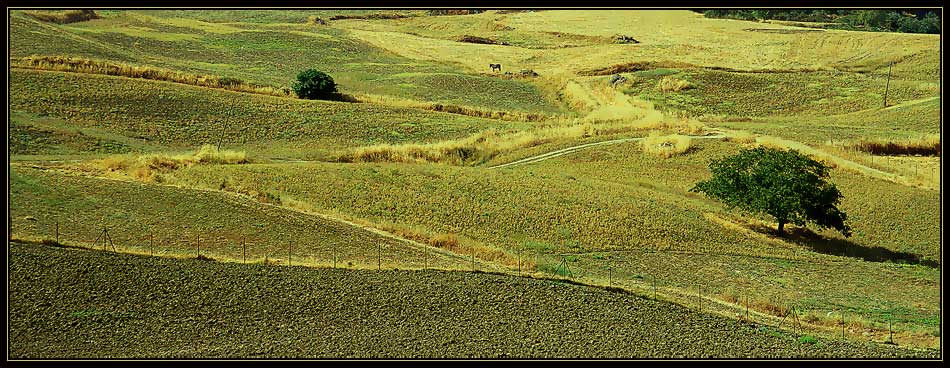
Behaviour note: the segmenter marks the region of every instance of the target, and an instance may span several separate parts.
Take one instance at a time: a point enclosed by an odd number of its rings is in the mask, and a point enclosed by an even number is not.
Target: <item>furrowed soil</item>
[[[415,357],[762,357],[937,358],[939,352],[909,350],[890,346],[835,340],[800,338],[789,333],[696,312],[677,305],[646,299],[620,292],[553,281],[487,274],[440,271],[373,271],[249,265],[152,257],[14,243],[9,244],[9,354],[12,359],[61,358],[134,358]]]

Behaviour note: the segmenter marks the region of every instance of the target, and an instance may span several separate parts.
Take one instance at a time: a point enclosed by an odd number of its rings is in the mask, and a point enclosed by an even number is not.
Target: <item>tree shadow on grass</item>
[[[862,245],[843,238],[830,238],[817,234],[806,228],[791,228],[786,231],[784,239],[812,250],[819,253],[857,258],[872,262],[887,262],[911,264],[915,264],[933,268],[939,268],[940,264],[933,260],[923,259],[918,255],[906,252],[897,252],[882,247]],[[770,229],[770,233],[775,233],[775,229]]]

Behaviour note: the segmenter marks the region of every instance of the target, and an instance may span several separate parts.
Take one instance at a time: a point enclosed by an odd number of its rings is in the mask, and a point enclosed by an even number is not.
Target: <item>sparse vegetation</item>
[[[439,112],[444,112],[476,117],[511,121],[538,122],[554,118],[554,116],[545,114],[498,110],[488,110],[471,106],[464,106],[405,99],[390,96],[380,95],[357,94],[352,97],[358,102],[363,102],[378,103],[393,106],[417,108]]]
[[[429,162],[459,165],[475,165],[487,162],[499,155],[521,149],[572,139],[600,136],[658,128],[668,128],[694,134],[704,131],[704,126],[696,122],[645,121],[626,122],[618,121],[597,123],[588,121],[584,123],[562,123],[552,126],[507,133],[496,130],[487,130],[466,138],[430,144],[380,145],[358,148],[337,158],[340,162],[388,162],[421,163]],[[668,137],[672,145],[670,150],[662,150],[670,155],[684,153],[689,147],[689,137],[677,135]]]
[[[23,13],[41,21],[63,24],[80,22],[99,18],[99,16],[95,10],[85,9],[77,9],[75,10],[34,10],[24,11]]]
[[[128,155],[110,156],[92,164],[112,172],[118,171],[128,173],[140,180],[161,182],[163,173],[197,164],[245,164],[251,162],[245,151],[219,150],[214,145],[205,145],[193,153],[181,154],[160,154]]]
[[[490,44],[494,45],[496,44],[503,45],[507,45],[507,43],[494,40],[489,38],[481,37],[470,35],[463,35],[458,37],[457,41],[462,42],[478,44]]]
[[[940,135],[936,134],[931,134],[922,137],[910,139],[872,139],[864,138],[852,143],[846,143],[845,147],[852,148],[875,155],[908,155],[941,156],[941,148]]]
[[[744,131],[737,131],[732,134],[725,139],[728,141],[733,142],[741,144],[750,144],[756,142],[756,136],[750,132]]]
[[[590,76],[601,76],[622,73],[626,73],[642,71],[648,71],[658,69],[683,68],[695,68],[696,65],[682,62],[672,61],[643,61],[639,62],[633,62],[613,65],[605,67],[578,72],[579,75]]]
[[[236,78],[210,75],[197,75],[147,66],[138,66],[107,61],[73,57],[57,56],[32,56],[21,58],[12,58],[9,66],[17,68],[73,72],[78,73],[99,74],[173,82],[205,87],[277,96],[289,96],[289,90],[270,86],[264,86],[251,84]]]

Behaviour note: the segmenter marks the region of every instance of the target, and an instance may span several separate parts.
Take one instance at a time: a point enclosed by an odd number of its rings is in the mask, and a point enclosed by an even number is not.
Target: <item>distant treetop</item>
[[[833,23],[830,28],[853,30],[939,34],[941,30],[941,9],[897,9],[875,10],[844,10],[822,9],[726,9],[697,9],[693,11],[702,13],[709,18],[724,18],[746,20],[776,20]]]

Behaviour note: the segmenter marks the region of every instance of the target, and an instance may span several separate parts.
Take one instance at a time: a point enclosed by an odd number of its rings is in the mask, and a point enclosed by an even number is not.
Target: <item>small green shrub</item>
[[[801,343],[806,344],[815,344],[819,341],[816,338],[809,335],[805,335],[800,337],[799,337],[798,341]]]
[[[332,99],[336,98],[337,90],[336,84],[330,76],[325,73],[312,69],[308,69],[298,74],[297,81],[293,84],[292,88],[298,97],[304,99]]]

